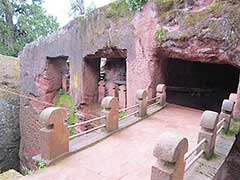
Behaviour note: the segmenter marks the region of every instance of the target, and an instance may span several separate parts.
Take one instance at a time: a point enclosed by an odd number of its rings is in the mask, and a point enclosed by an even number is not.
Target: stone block
[[[176,132],[165,132],[167,133],[163,133],[160,137],[159,142],[154,149],[153,154],[157,159],[156,163],[152,166],[151,179],[152,180],[183,180],[184,175],[185,163],[184,156],[185,154],[188,150],[188,140]]]
[[[156,97],[160,97],[157,99],[157,102],[159,102],[159,105],[162,106],[166,103],[166,88],[165,84],[159,84],[156,89],[157,93],[156,92]]]
[[[231,93],[229,96],[229,100],[235,103],[236,103],[237,98],[237,94],[235,93]]]
[[[218,113],[211,111],[204,111],[204,112],[201,118],[201,124],[200,122],[201,128],[201,129],[198,136],[198,142],[199,142],[204,139],[206,139],[206,143],[204,151],[205,158],[210,158],[214,153],[216,139],[216,135],[218,118]]]
[[[233,110],[234,106],[234,102],[230,100],[225,99],[222,104],[221,111],[225,112],[229,114],[231,114]]]
[[[201,117],[201,121],[200,126],[203,128],[209,129],[211,130],[215,129],[218,119],[218,114],[217,112],[209,111],[204,111]]]
[[[98,102],[102,102],[102,101],[105,96],[105,83],[102,79],[100,82],[99,80],[98,87]]]
[[[116,90],[116,86],[115,83],[109,82],[107,84],[108,97],[109,96],[115,97]]]
[[[156,91],[159,93],[163,93],[166,92],[166,88],[165,84],[161,84],[157,85]]]
[[[229,130],[231,122],[232,116],[232,114],[228,114],[224,112],[221,112],[219,116],[219,121],[221,121],[224,117],[225,119],[225,121],[223,125],[224,125],[224,129],[223,127],[225,133],[227,133]]]
[[[126,85],[122,85],[120,86],[119,87],[119,93],[118,91],[119,97],[119,104],[121,108],[125,108],[126,107],[127,97],[127,93],[126,92],[127,88],[126,90]]]
[[[40,118],[42,122],[45,126],[44,128],[40,129],[40,138],[41,136],[40,145],[40,150],[42,159],[50,161],[55,159],[60,156],[68,152],[69,152],[69,132],[66,124],[65,121],[67,118],[67,114],[65,110],[61,108],[55,107],[51,107],[43,110],[40,115]]]
[[[106,96],[102,101],[102,106],[103,110],[102,112],[106,117],[106,128],[108,132],[118,129],[119,113],[119,103],[116,97]]]
[[[138,115],[141,117],[143,117],[147,115],[147,91],[142,89],[141,89],[137,90],[136,96],[138,105],[139,105],[138,108]]]

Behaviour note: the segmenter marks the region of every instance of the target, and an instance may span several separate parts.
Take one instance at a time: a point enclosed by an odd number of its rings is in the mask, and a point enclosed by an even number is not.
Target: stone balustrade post
[[[232,114],[233,118],[237,119],[239,113],[238,110],[239,112],[238,108],[239,109],[237,105],[236,106],[237,102],[237,93],[231,93],[229,96],[229,100],[233,102],[234,104],[233,113]]]
[[[234,104],[235,103],[230,100],[225,99],[222,104],[221,111],[219,118],[219,122],[220,121],[224,118],[225,118],[224,127],[224,129],[223,127],[225,133],[227,133],[229,130],[231,122],[234,105]]]
[[[156,97],[160,97],[157,99],[157,102],[159,102],[159,105],[162,106],[166,103],[166,88],[165,84],[159,84],[156,89],[156,93],[157,91],[156,96]]]
[[[218,114],[217,112],[209,111],[204,111],[201,118],[201,124],[200,122],[201,129],[198,136],[198,142],[205,138],[206,139],[206,143],[204,148],[204,155],[206,159],[207,159],[211,158],[214,153],[217,131],[217,130]]]
[[[108,97],[104,97],[102,101],[102,106],[103,108],[102,112],[106,117],[106,128],[108,132],[113,131],[117,129],[118,129],[119,115],[119,103],[117,99],[117,98],[110,96],[106,96]]]
[[[237,94],[235,93],[231,93],[229,96],[229,100],[233,102],[235,105],[237,98]]]
[[[136,94],[137,104],[139,105],[138,108],[138,115],[141,117],[143,117],[147,115],[147,91],[142,89],[138,89]]]
[[[45,126],[44,128],[40,129],[40,148],[41,158],[48,161],[51,161],[62,155],[63,155],[69,152],[69,131],[65,122],[67,118],[67,113],[63,108],[55,107],[50,107],[43,110],[40,115],[41,122],[43,122]]]
[[[188,151],[188,140],[178,133],[176,132],[164,132],[160,137],[159,142],[154,149],[153,155],[158,159],[152,167],[151,178],[151,180],[183,180],[184,176],[185,164],[186,164],[184,158],[185,153]]]

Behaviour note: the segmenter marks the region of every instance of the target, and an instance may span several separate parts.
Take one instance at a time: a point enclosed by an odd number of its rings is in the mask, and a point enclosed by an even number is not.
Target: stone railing
[[[198,159],[203,156],[205,159],[209,159],[213,156],[215,147],[216,139],[217,135],[221,132],[222,128],[226,134],[229,129],[232,117],[232,113],[234,104],[231,100],[223,100],[220,116],[217,112],[209,111],[204,111],[201,118],[201,124],[200,122],[201,129],[198,135],[198,144],[189,151],[188,150],[188,140],[178,133],[173,131],[164,133],[161,136],[159,142],[156,146],[154,150],[153,154],[157,159],[156,163],[152,167],[151,180],[158,180],[162,179],[171,180],[183,180],[185,171],[186,173]]]
[[[94,118],[86,121],[77,123],[73,125],[67,125],[66,122],[67,117],[67,113],[66,109],[62,108],[54,107],[47,108],[40,113],[40,119],[45,122],[45,127],[40,130],[41,141],[40,144],[40,159],[48,163],[65,154],[69,153],[69,141],[78,137],[97,130],[105,128],[106,133],[117,131],[119,128],[119,121],[131,116],[135,116],[143,118],[147,116],[148,110],[148,105],[150,100],[155,105],[160,105],[162,108],[166,103],[166,98],[165,85],[158,85],[157,88],[156,98],[151,99],[147,101],[147,91],[142,89],[138,90],[136,93],[136,98],[137,100],[136,105],[123,109],[119,109],[119,102],[117,98],[109,96],[102,99],[102,112],[103,116]],[[85,131],[80,132],[73,135],[69,136],[69,129],[78,127],[84,125],[86,125],[98,122],[101,124]],[[123,117],[119,118],[121,112],[125,113]]]

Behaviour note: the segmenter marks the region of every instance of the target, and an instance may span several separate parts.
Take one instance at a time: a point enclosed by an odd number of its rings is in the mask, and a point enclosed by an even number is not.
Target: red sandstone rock
[[[90,104],[98,101],[98,86],[100,70],[99,58],[127,58],[126,63],[127,68],[126,72],[127,82],[127,106],[134,105],[136,101],[135,94],[138,89],[147,89],[149,98],[155,96],[157,84],[164,83],[166,74],[166,63],[168,58],[175,58],[193,61],[198,61],[206,63],[227,64],[240,67],[239,38],[239,28],[238,24],[240,16],[239,5],[233,2],[227,1],[222,1],[223,5],[215,12],[214,8],[218,7],[216,3],[198,11],[199,12],[182,9],[182,4],[170,3],[164,7],[151,1],[145,5],[142,11],[138,12],[121,11],[117,16],[107,13],[106,6],[89,14],[87,18],[74,20],[54,34],[45,38],[41,38],[34,42],[26,46],[20,56],[21,61],[21,81],[26,83],[22,83],[22,93],[27,94],[32,94],[40,99],[51,101],[56,91],[61,87],[62,80],[59,74],[64,73],[65,67],[61,57],[68,57],[70,61],[70,72],[71,80],[70,84],[71,94],[76,104]],[[27,150],[32,148],[35,152],[39,151],[39,136],[34,137],[36,141],[32,140],[32,134],[40,129],[33,125],[36,121],[38,115],[32,107],[25,107],[25,103],[21,102],[21,132],[28,132],[22,134],[22,146],[23,150],[21,160],[25,158],[30,159],[32,155],[31,153],[24,154]],[[234,112],[236,117],[240,116],[240,89],[238,92],[237,101]],[[156,35],[164,29],[168,30],[157,41]],[[52,64],[48,64],[49,60],[47,56],[55,57],[52,62]],[[111,77],[118,73],[110,72]],[[30,120],[25,117],[31,116]],[[113,90],[109,93],[113,95]]]

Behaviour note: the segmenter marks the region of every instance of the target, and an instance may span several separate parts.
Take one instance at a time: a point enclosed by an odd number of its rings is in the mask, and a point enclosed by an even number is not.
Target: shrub
[[[55,102],[54,102],[56,106],[60,107],[64,107],[69,109],[69,112],[67,122],[70,125],[74,125],[76,122],[75,108],[75,104],[71,96],[62,89],[60,89],[58,93],[58,96],[55,98]],[[72,128],[71,127],[69,131],[70,135],[74,135],[75,134],[75,130],[76,129]]]
[[[143,6],[143,4],[147,2],[149,0],[126,0],[126,2],[128,5],[129,10],[133,11],[134,10],[140,10],[138,11],[142,10]]]

